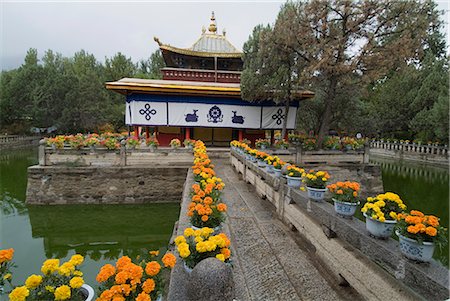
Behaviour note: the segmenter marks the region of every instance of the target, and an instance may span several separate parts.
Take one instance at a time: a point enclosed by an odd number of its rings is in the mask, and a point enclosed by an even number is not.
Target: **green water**
[[[426,166],[400,161],[395,161],[371,158],[371,162],[381,166],[384,190],[397,193],[408,207],[408,210],[415,209],[419,210],[427,214],[431,214],[440,217],[440,222],[444,227],[448,228],[449,224],[449,174],[448,169],[437,167]],[[441,249],[437,248],[434,254],[434,258],[440,261],[447,266],[449,265],[449,243]]]
[[[107,263],[112,263],[119,257],[124,254],[132,257],[153,250],[164,252],[169,241],[175,222],[179,215],[179,204],[125,205],[69,205],[47,206],[25,206],[25,197],[27,181],[27,167],[37,163],[37,149],[0,151],[0,198],[2,206],[0,213],[1,220],[0,227],[0,248],[15,248],[14,260],[18,267],[13,270],[14,284],[22,284],[27,276],[33,273],[40,273],[40,268],[43,261],[48,258],[60,258],[67,261],[72,254],[79,253],[85,256],[85,262],[81,268],[85,276],[85,281],[95,287],[95,277],[101,266]]]

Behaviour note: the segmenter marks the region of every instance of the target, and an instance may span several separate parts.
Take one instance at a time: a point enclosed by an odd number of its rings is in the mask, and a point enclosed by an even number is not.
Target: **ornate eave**
[[[174,46],[164,44],[160,44],[159,46],[161,50],[164,50],[180,54],[192,56],[203,57],[209,57],[230,58],[242,58],[242,53],[235,53],[213,52],[203,52],[195,51],[190,49],[174,47]]]

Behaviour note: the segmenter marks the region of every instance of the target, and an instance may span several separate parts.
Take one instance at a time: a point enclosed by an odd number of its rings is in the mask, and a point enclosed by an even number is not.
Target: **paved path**
[[[223,195],[224,200],[228,206],[228,222],[234,253],[234,277],[236,292],[236,299],[240,301],[253,300],[280,300],[284,301],[297,300],[339,300],[352,298],[334,284],[328,283],[311,261],[311,256],[300,247],[291,231],[281,221],[277,219],[275,209],[269,201],[263,200],[256,195],[252,186],[239,179],[227,160],[216,160],[216,171],[226,184]]]

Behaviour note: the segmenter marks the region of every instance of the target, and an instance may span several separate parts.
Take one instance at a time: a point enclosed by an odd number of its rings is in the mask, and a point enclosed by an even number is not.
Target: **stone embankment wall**
[[[12,149],[38,145],[38,143],[40,139],[40,137],[34,136],[30,136],[8,135],[3,135],[1,136],[0,137],[0,149]]]
[[[180,202],[187,169],[186,167],[167,166],[163,167],[109,166],[95,167],[91,166],[79,167],[55,166],[33,166],[28,168],[28,180],[26,201],[30,204],[38,204],[42,205],[53,204],[134,204],[164,202]]]
[[[275,206],[279,218],[294,229],[307,241],[312,245],[316,253],[336,277],[341,277],[367,300],[407,300],[411,299],[444,300],[449,298],[449,270],[436,261],[419,264],[408,260],[401,255],[397,241],[392,239],[381,240],[370,237],[365,229],[365,223],[355,218],[347,219],[337,216],[332,205],[327,202],[316,202],[309,200],[306,193],[299,190],[288,187],[284,178],[276,178],[255,164],[247,161],[243,156],[232,150],[231,163],[237,172],[242,175],[243,180],[253,185],[260,196],[268,200]]]
[[[431,164],[431,165],[448,166],[449,162],[448,151],[448,147],[429,145],[410,144],[400,143],[394,143],[375,141],[370,143],[370,156],[389,158],[405,160],[415,162]]]

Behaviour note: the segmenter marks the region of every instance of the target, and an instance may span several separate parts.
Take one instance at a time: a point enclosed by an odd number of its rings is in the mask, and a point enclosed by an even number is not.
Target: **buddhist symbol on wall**
[[[210,108],[209,111],[207,115],[207,121],[210,122],[214,123],[218,123],[223,121],[223,115],[221,110],[218,106],[214,106]]]
[[[283,113],[283,111],[281,108],[277,110],[276,114],[272,115],[272,119],[275,120],[277,125],[281,125],[283,121],[283,120],[285,117]]]
[[[144,116],[147,121],[151,120],[152,115],[155,115],[157,113],[155,109],[151,109],[151,108],[150,104],[145,104],[144,109],[140,109],[139,112],[141,115],[145,115]]]
[[[195,113],[199,110],[194,109],[192,114],[190,113],[186,114],[185,117],[185,121],[188,122],[197,122],[198,120],[198,115]]]
[[[243,124],[244,122],[244,117],[239,115],[236,115],[237,111],[232,111],[233,114],[232,119],[232,123],[239,124]]]

